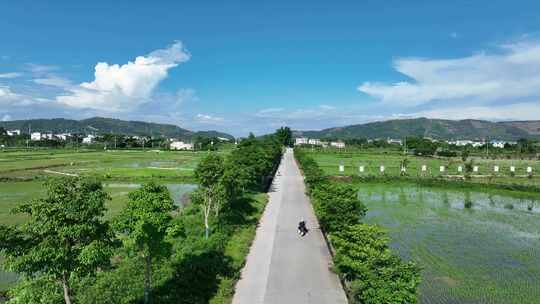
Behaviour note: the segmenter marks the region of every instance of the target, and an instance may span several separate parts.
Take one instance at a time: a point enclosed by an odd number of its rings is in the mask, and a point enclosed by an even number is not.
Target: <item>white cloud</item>
[[[49,73],[54,71],[59,70],[59,67],[54,65],[48,65],[31,63],[27,63],[26,65],[26,69],[33,73],[38,75],[46,73]]]
[[[412,58],[395,60],[394,65],[397,71],[412,79],[408,81],[402,81],[391,84],[374,82],[365,82],[357,89],[387,104],[406,106],[413,106],[424,105],[434,102],[444,102],[450,104],[466,101],[477,105],[490,103],[503,100],[507,103],[514,103],[527,98],[540,97],[540,43],[532,41],[533,42],[519,42],[500,46],[499,53],[492,54],[480,53],[468,57],[453,59],[416,59]]]
[[[1,120],[2,121],[9,121],[13,118],[8,114],[4,114]]]
[[[540,101],[533,103],[519,103],[507,105],[495,106],[474,106],[454,107],[440,108],[421,111],[417,113],[410,114],[405,116],[418,117],[438,118],[447,119],[472,119],[493,120],[497,121],[504,120],[538,120],[540,116]]]
[[[37,78],[33,80],[35,83],[50,86],[64,88],[68,88],[72,86],[72,84],[70,80],[56,75],[49,75],[43,78]]]
[[[218,117],[206,114],[200,114],[200,113],[195,116],[195,120],[200,123],[207,124],[219,124],[223,122],[224,120],[224,118],[220,117]]]
[[[14,78],[19,77],[23,74],[20,73],[12,72],[8,73],[4,73],[0,74],[0,78]]]
[[[116,112],[129,110],[148,101],[159,82],[166,78],[169,70],[190,59],[190,55],[179,40],[166,49],[154,51],[145,56],[139,56],[133,61],[122,65],[99,62],[95,67],[95,79],[91,82],[84,82],[77,86],[68,89],[69,94],[58,96],[57,101],[62,104],[77,108],[87,108],[111,112]]]

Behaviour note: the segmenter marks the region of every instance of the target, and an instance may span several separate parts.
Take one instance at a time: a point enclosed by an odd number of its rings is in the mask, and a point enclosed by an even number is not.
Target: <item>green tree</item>
[[[5,264],[9,270],[20,273],[30,279],[50,278],[62,287],[65,304],[71,304],[73,296],[70,283],[74,278],[94,274],[98,268],[109,266],[114,236],[107,221],[103,220],[105,209],[105,202],[109,197],[103,189],[100,182],[77,178],[64,178],[60,179],[51,179],[46,182],[47,196],[18,206],[13,212],[26,214],[30,217],[24,225],[11,227],[0,225],[0,250],[6,257]]]
[[[194,193],[193,203],[197,203],[201,206],[204,218],[205,232],[205,238],[208,239],[210,226],[210,221],[211,211],[214,210],[217,218],[219,210],[226,199],[226,193],[225,188],[220,184],[225,171],[224,161],[222,157],[215,153],[211,153],[200,161],[195,171],[195,177],[200,185],[200,189]]]
[[[385,304],[390,303],[417,303],[417,287],[420,282],[420,269],[412,262],[402,262],[399,257],[392,255],[388,245],[389,240],[385,231],[376,226],[361,224],[349,226],[329,237],[336,251],[334,266],[336,270],[344,279],[350,283],[348,288],[352,296],[351,303]]]
[[[321,183],[313,190],[312,194],[315,199],[315,210],[321,226],[325,231],[331,233],[342,229],[347,226],[360,223],[361,218],[364,217],[367,210],[357,197],[357,191],[351,186],[334,183]]]
[[[144,303],[149,303],[150,292],[152,276],[152,265],[155,260],[169,255],[171,250],[171,244],[166,241],[167,230],[170,225],[172,218],[170,212],[176,209],[167,187],[150,182],[142,186],[141,188],[129,193],[129,199],[126,206],[115,220],[115,226],[116,230],[125,235],[123,239],[126,248],[131,249],[143,259],[145,264],[144,281]]]
[[[276,129],[275,135],[280,144],[282,144],[284,146],[292,146],[293,142],[292,133],[291,129],[288,127],[282,127],[277,130]]]

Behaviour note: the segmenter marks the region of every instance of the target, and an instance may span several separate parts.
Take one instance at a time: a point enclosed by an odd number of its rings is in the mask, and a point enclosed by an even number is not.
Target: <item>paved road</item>
[[[346,297],[338,278],[329,268],[331,258],[310,203],[306,195],[304,182],[290,148],[285,154],[273,184],[268,203],[264,213],[240,280],[237,284],[233,304],[264,304],[343,303],[347,303]],[[297,224],[303,217],[306,221],[309,232],[304,238],[297,234]]]

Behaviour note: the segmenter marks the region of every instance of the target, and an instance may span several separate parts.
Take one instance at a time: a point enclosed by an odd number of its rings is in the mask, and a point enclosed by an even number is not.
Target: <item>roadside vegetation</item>
[[[351,303],[417,303],[417,288],[420,282],[420,270],[415,263],[402,261],[398,256],[391,252],[389,245],[389,238],[381,227],[364,224],[363,219],[368,211],[362,202],[358,198],[356,189],[350,185],[337,183],[328,179],[315,160],[302,150],[296,148],[295,156],[304,174],[306,183],[321,227],[327,236],[334,255],[334,268],[343,280],[349,299]]]
[[[17,285],[8,290],[9,303],[221,303],[230,303],[238,279],[266,201],[265,192],[280,161],[283,141],[274,135],[259,139],[251,135],[226,154],[209,153],[201,156],[200,163],[194,168],[193,179],[200,185],[181,208],[176,207],[167,187],[151,181],[144,183],[130,192],[123,207],[115,216],[107,217],[107,204],[111,198],[104,190],[103,183],[87,176],[65,176],[47,181],[45,193],[36,194],[36,198],[18,206],[15,211],[27,214],[19,222],[8,225],[0,224],[0,253],[4,256],[3,267],[20,275]]]

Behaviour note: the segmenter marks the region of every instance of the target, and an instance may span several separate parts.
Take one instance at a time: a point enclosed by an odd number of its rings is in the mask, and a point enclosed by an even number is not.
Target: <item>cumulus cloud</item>
[[[1,121],[8,121],[12,120],[12,118],[9,114],[5,114],[4,116],[3,114]]]
[[[498,52],[490,54],[484,53],[475,54],[468,57],[453,59],[421,59],[409,58],[395,60],[394,65],[396,70],[412,80],[393,83],[365,82],[359,86],[358,90],[371,96],[387,104],[406,106],[414,106],[423,105],[438,101],[453,103],[465,101],[477,104],[485,104],[503,100],[507,103],[540,96],[540,42],[528,41],[530,42],[518,42],[500,46]]]
[[[0,73],[0,78],[6,78],[4,79],[8,78],[6,79],[12,78],[16,78],[22,76],[22,74],[21,73],[11,72],[9,73]]]
[[[144,56],[137,56],[134,61],[122,65],[99,62],[95,67],[95,79],[91,82],[84,82],[79,85],[67,89],[69,93],[57,97],[57,102],[76,108],[87,108],[111,112],[117,112],[129,110],[148,101],[158,84],[168,76],[169,70],[190,59],[190,55],[185,49],[181,42],[177,41],[168,48],[154,51]]]

